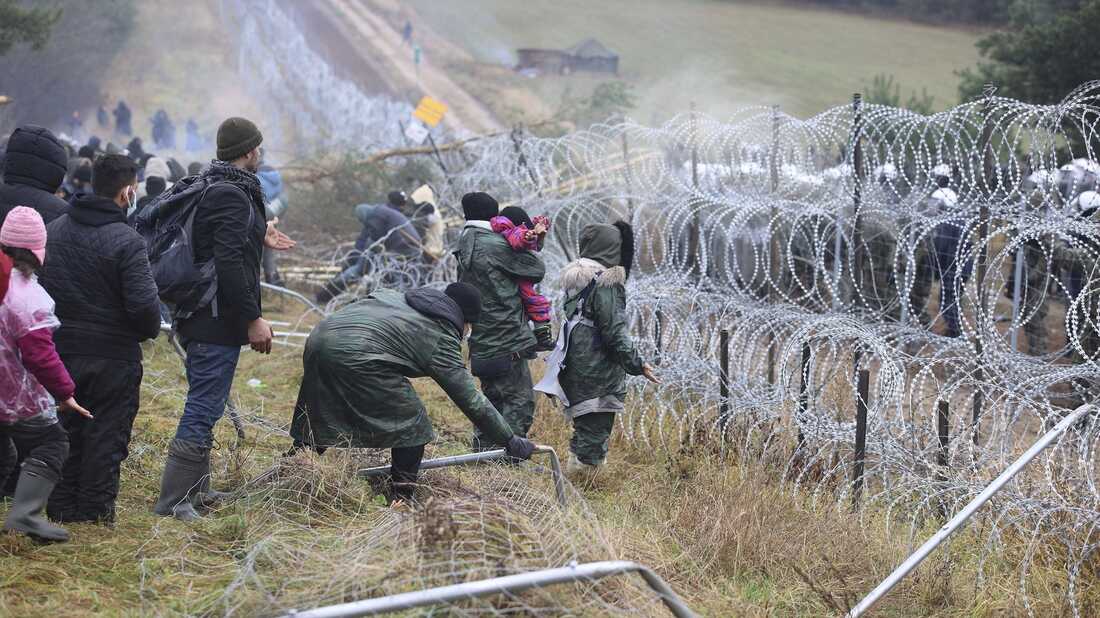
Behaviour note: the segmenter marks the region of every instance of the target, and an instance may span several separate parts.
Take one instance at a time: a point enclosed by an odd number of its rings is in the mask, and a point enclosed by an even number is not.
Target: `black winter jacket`
[[[185,340],[228,346],[248,344],[248,323],[262,316],[260,279],[262,252],[266,226],[263,197],[257,176],[216,160],[205,173],[214,181],[199,204],[193,227],[193,249],[196,265],[214,259],[218,288],[215,302],[177,324],[178,331]]]
[[[62,324],[54,336],[56,346],[61,356],[91,356],[140,362],[142,355],[139,342],[157,337],[160,326],[160,305],[143,238],[127,225],[124,211],[110,199],[92,195],[84,195],[77,198],[70,212],[47,226],[47,258],[39,280],[56,303],[56,313]]]
[[[55,194],[63,182],[67,169],[68,158],[65,149],[50,131],[42,127],[26,126],[14,130],[7,146],[3,167],[4,184],[0,185],[0,225],[4,221],[8,212],[17,206],[27,206],[36,210],[47,224],[68,211],[69,205]]]

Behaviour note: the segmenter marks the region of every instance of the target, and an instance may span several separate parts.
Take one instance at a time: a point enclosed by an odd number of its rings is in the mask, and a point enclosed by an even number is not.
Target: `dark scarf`
[[[236,185],[248,194],[259,207],[263,207],[264,199],[259,179],[255,174],[236,167],[225,161],[213,160],[207,170],[203,173],[204,177],[208,178],[213,182],[226,182]]]

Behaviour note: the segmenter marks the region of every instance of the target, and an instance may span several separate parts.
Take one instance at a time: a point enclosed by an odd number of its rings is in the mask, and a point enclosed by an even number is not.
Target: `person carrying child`
[[[17,450],[26,455],[21,467],[12,504],[3,526],[4,530],[22,532],[40,540],[62,542],[69,539],[68,531],[50,523],[41,514],[60,475],[69,447],[67,434],[59,422],[56,409],[92,418],[91,414],[74,400],[75,385],[53,346],[52,332],[61,324],[54,313],[54,302],[38,282],[36,274],[45,260],[46,230],[41,216],[31,208],[18,206],[9,213],[0,231],[0,249],[13,263],[7,294],[0,306],[0,484],[14,471]]]
[[[537,252],[541,250],[546,235],[550,228],[550,220],[544,216],[529,217],[524,209],[514,206],[508,206],[501,210],[499,215],[489,219],[492,231],[502,235],[514,251]],[[516,282],[526,315],[533,324],[533,331],[537,340],[534,351],[548,351],[554,348],[551,324],[551,302],[536,289],[533,281],[517,278]]]

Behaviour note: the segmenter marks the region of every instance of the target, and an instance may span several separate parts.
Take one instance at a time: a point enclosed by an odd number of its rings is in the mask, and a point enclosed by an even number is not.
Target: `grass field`
[[[151,515],[167,444],[174,431],[185,391],[179,361],[165,341],[147,346],[142,401],[129,458],[123,467],[117,526],[72,525],[69,544],[39,546],[22,537],[0,534],[0,616],[273,615],[288,607],[303,608],[416,588],[435,555],[458,556],[462,565],[489,561],[494,541],[505,544],[504,560],[551,560],[514,548],[534,538],[543,549],[595,540],[583,552],[598,559],[630,559],[652,566],[703,616],[835,616],[883,577],[912,547],[908,528],[871,509],[856,516],[845,507],[777,483],[773,473],[759,464],[724,461],[704,447],[667,452],[628,442],[616,430],[608,469],[595,479],[575,478],[568,509],[555,512],[552,487],[544,474],[504,466],[426,473],[416,509],[396,512],[380,503],[371,485],[354,477],[357,462],[378,461],[379,454],[331,451],[321,458],[305,454],[279,463],[301,372],[300,351],[279,346],[269,358],[245,350],[235,382],[234,397],[246,423],[247,438],[238,442],[228,421],[219,423],[213,461],[215,488],[236,488],[277,464],[279,473],[193,526]],[[1027,549],[1026,539],[1002,538],[999,553],[986,559],[981,585],[976,576],[983,539],[968,529],[896,589],[879,608],[877,616],[1004,616],[1024,613],[1014,566]],[[416,383],[440,436],[429,448],[429,457],[465,451],[469,425],[435,385],[419,379]],[[1031,607],[1039,615],[1061,615],[1065,575],[1056,553],[1030,572]],[[570,428],[553,407],[541,399],[531,437],[566,454]],[[394,528],[418,531],[407,550],[390,555],[381,550]],[[458,535],[433,538],[430,525],[441,513]],[[565,602],[573,592],[546,592],[552,603]],[[294,308],[269,297],[264,305],[271,311]],[[527,517],[533,505],[543,510],[542,522]],[[938,523],[928,520],[917,537],[929,535]],[[637,615],[666,616],[659,606]],[[611,583],[613,593],[638,594]],[[252,377],[264,382],[258,389],[247,384]],[[492,520],[506,514],[505,529]]]
[[[469,51],[478,62],[514,64],[514,49],[524,47],[566,48],[590,36],[598,39],[621,56],[621,76],[635,85],[640,98],[634,119],[648,124],[687,110],[692,100],[704,111],[721,115],[748,105],[779,105],[787,112],[803,117],[846,102],[878,73],[893,74],[905,90],[927,88],[939,110],[956,103],[958,80],[953,71],[976,63],[975,33],[794,6],[711,0],[526,0],[459,0],[443,3],[432,0],[409,0],[421,19],[436,32]],[[601,78],[578,76],[529,79],[530,85],[555,104],[566,86],[581,90]]]

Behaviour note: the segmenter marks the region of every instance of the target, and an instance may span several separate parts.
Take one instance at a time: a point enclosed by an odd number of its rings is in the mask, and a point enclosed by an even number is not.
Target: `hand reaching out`
[[[647,363],[643,365],[643,376],[653,384],[661,384],[660,379],[656,375],[653,367]]]
[[[296,246],[296,242],[276,228],[278,221],[278,217],[267,223],[267,229],[264,240],[265,246],[272,249],[283,251],[288,250]]]
[[[78,404],[73,397],[71,397],[63,401],[58,404],[60,411],[70,413],[75,413],[88,419],[93,419],[93,415],[89,411]]]

